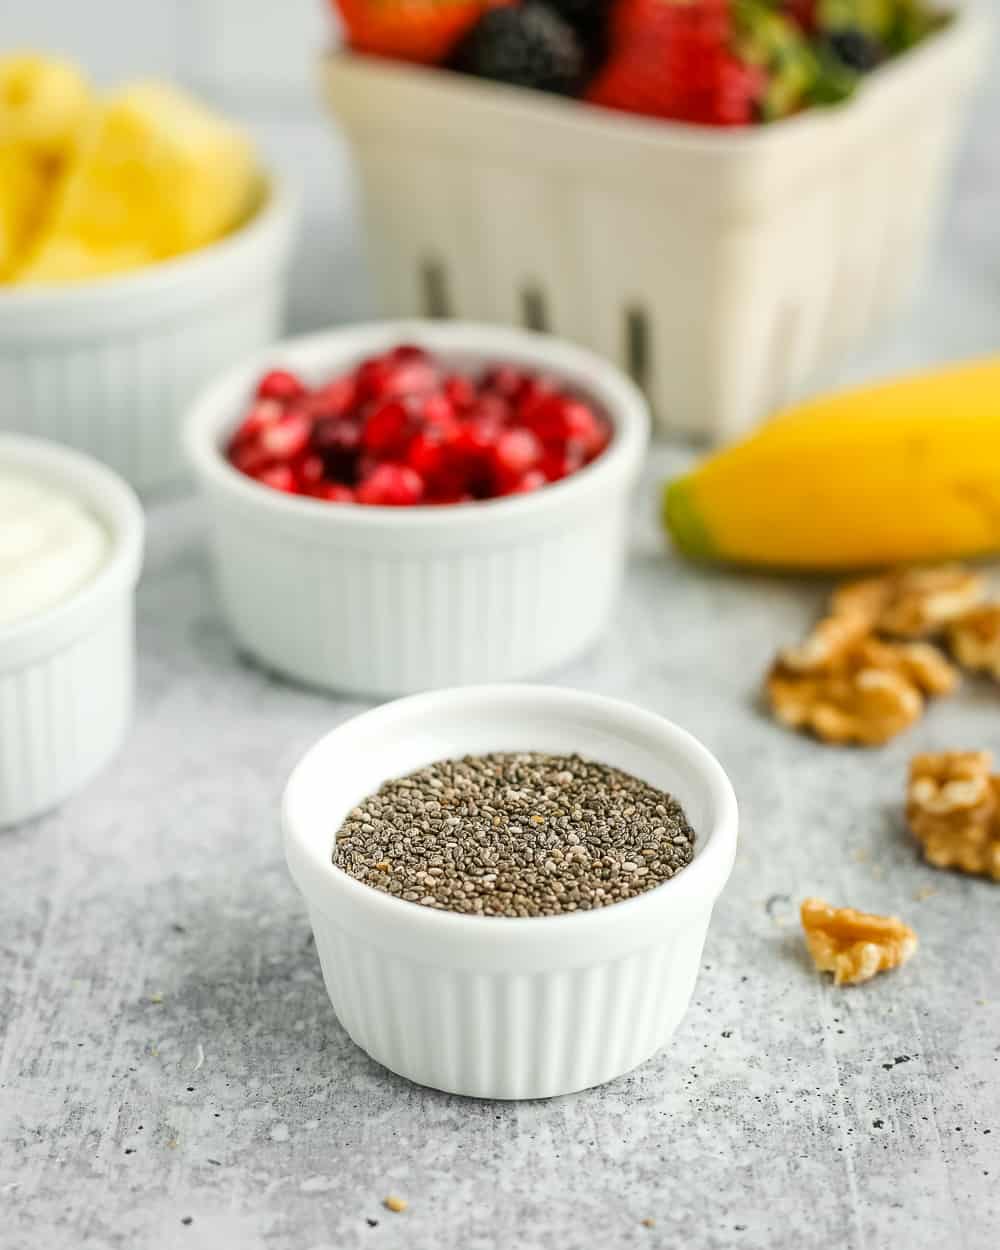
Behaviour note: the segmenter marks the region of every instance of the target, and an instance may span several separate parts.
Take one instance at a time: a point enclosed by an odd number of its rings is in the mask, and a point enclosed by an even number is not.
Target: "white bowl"
[[[420,695],[389,704],[349,721],[320,740],[296,767],[285,791],[283,814],[287,860],[293,877],[306,900],[327,989],[337,1015],[352,1039],[373,1058],[401,1076],[449,1092],[491,1098],[535,1098],[567,1093],[611,1080],[642,1063],[669,1040],[688,1007],[712,910],[733,866],[737,834],[737,806],[731,785],[716,759],[690,735],[657,715],[618,701],[567,689],[527,686],[488,686]],[[581,754],[630,772],[678,797],[696,834],[695,859],[674,878],[630,900],[587,912],[532,919],[492,918],[443,912],[398,899],[354,880],[331,862],[336,833],[350,809],[386,781],[443,758],[519,749]]]
[[[741,129],[702,127],[618,113],[555,96],[346,50],[328,57],[327,97],[358,158],[382,314],[395,317],[426,313],[541,327],[600,351],[639,380],[664,431],[730,439],[837,367],[859,339],[883,326],[906,299],[920,274],[972,91],[992,44],[985,5],[961,4],[951,25],[867,77],[854,98],[839,108],[814,108],[781,122]]]
[[[110,556],[94,577],[65,602],[0,629],[0,827],[33,817],[58,804],[102,769],[121,745],[131,715],[134,681],[133,598],[141,563],[144,524],[141,506],[130,488],[105,467],[82,454],[38,440],[0,433],[0,469],[12,466],[53,482],[81,501],[104,523],[113,540]]]
[[[648,414],[639,393],[614,367],[579,348],[527,332],[471,325],[403,321],[335,331],[281,344],[226,377],[198,400],[186,425],[186,448],[211,506],[217,571],[228,621],[241,644],[266,665],[311,684],[364,694],[393,695],[433,687],[529,677],[553,668],[588,648],[605,628],[624,568],[628,499],[648,438]],[[231,467],[223,453],[225,441],[245,411],[260,373],[275,365],[292,368],[314,383],[350,369],[361,359],[403,341],[415,341],[460,367],[509,360],[557,375],[601,404],[614,426],[610,447],[582,472],[531,494],[463,505],[402,508],[334,504],[285,494],[259,484]]]
[[[280,328],[296,204],[285,188],[275,183],[265,204],[246,225],[218,242],[188,254],[125,274],[74,284],[0,288],[0,429],[50,438],[98,457],[142,491],[164,486],[184,475],[177,422],[193,396],[217,372],[274,339]]]

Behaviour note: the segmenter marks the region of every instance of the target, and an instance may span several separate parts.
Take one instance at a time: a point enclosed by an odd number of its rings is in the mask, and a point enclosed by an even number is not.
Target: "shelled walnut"
[[[837,908],[817,898],[807,898],[801,905],[800,915],[807,946],[818,970],[833,972],[836,985],[859,983],[870,979],[878,973],[901,966],[912,956],[918,944],[915,931],[897,917],[864,913],[851,908]]]
[[[880,576],[844,584],[835,591],[831,603],[833,616],[849,616],[865,620],[869,631],[896,638],[925,638],[940,633],[950,622],[982,601],[986,591],[985,579],[980,575],[960,565],[939,566],[896,570]]]
[[[911,762],[907,801],[907,819],[914,835],[922,845],[925,857],[934,867],[955,869],[971,874],[988,876],[1000,881],[1000,778],[991,774],[992,758],[989,752],[950,752],[918,755]]]
[[[925,695],[949,694],[957,682],[957,673],[938,650],[926,643],[886,643],[856,633],[848,618],[832,618],[820,623],[804,644],[781,653],[767,680],[768,695],[776,717],[789,727],[809,730],[826,742],[880,745],[909,727],[922,715]]]
[[[948,629],[948,639],[953,655],[961,666],[969,670],[985,672],[1000,680],[1000,603],[986,603],[971,609],[951,622]]]
[[[973,620],[986,590],[983,577],[957,564],[900,570],[840,585],[832,595],[830,615],[818,623],[802,644],[782,650],[766,681],[768,696],[776,717],[788,726],[811,731],[826,742],[880,745],[912,725],[922,714],[926,696],[950,694],[958,685],[958,671],[936,647],[924,640],[944,632],[957,620]],[[1000,671],[1000,622],[995,623],[998,675]],[[974,644],[967,641],[965,654],[973,654]]]

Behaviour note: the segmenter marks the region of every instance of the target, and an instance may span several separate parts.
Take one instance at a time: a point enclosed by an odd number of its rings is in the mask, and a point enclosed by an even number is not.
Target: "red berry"
[[[375,405],[368,413],[363,427],[362,442],[365,449],[378,456],[389,457],[404,454],[413,432],[413,424],[410,405],[402,399],[389,399]]]
[[[476,402],[477,396],[476,387],[470,379],[462,375],[455,374],[445,378],[443,385],[443,393],[456,411],[463,411],[473,407]]]
[[[293,374],[285,370],[275,369],[265,374],[258,384],[257,393],[258,397],[264,399],[272,399],[285,403],[300,397],[305,394],[305,388],[301,381]]]
[[[285,463],[265,468],[253,475],[258,482],[277,490],[289,493],[296,493],[296,485],[295,475],[291,467]]]
[[[304,456],[294,468],[300,486],[307,489],[322,483],[324,472],[324,461],[319,455],[311,454]]]
[[[349,487],[339,483],[321,482],[310,488],[308,492],[310,496],[329,502],[338,502],[351,503],[355,502],[355,492]]]
[[[359,398],[382,399],[432,391],[439,382],[439,371],[425,351],[416,347],[404,345],[386,354],[366,360],[358,369],[356,377]]]
[[[255,439],[241,444],[232,446],[229,453],[230,463],[241,472],[250,476],[255,476],[270,464],[270,458]]]
[[[526,473],[537,465],[542,457],[543,449],[539,439],[530,430],[522,428],[512,428],[504,431],[497,441],[493,451],[493,460],[498,482],[502,490],[506,489],[511,483],[519,481]]]
[[[516,494],[529,493],[546,485],[548,480],[543,472],[538,469],[531,469],[518,480],[507,490],[506,494]]]
[[[237,429],[232,439],[232,445],[243,443],[256,438],[263,429],[277,421],[281,416],[284,410],[282,404],[270,399],[256,401]]]
[[[260,446],[271,458],[281,461],[288,461],[300,455],[307,447],[312,431],[312,424],[306,415],[292,411],[285,414],[276,423],[269,425],[260,433],[258,441]]]
[[[516,401],[534,380],[529,373],[512,365],[501,364],[487,369],[481,378],[480,387],[482,391],[494,393],[509,401]]]
[[[381,463],[376,466],[357,488],[356,495],[358,502],[372,505],[405,506],[419,503],[424,493],[424,482],[414,470],[405,465],[390,463]]]
[[[308,397],[309,409],[316,418],[329,417],[343,417],[349,415],[357,400],[357,384],[354,375],[347,375],[328,383]]]

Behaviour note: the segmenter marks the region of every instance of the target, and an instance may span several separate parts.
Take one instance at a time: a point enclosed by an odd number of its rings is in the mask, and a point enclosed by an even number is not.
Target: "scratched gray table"
[[[185,499],[152,508],[147,565],[139,597],[140,691],[135,730],[117,765],[55,816],[1,836],[0,1245],[10,1249],[196,1250],[468,1250],[650,1246],[682,1250],[994,1250],[1000,1240],[1000,996],[998,984],[998,885],[936,872],[920,863],[900,823],[905,760],[914,749],[1000,745],[997,692],[976,684],[937,708],[905,739],[876,754],[830,750],[780,731],[759,712],[758,677],[779,641],[797,637],[819,606],[824,586],[683,568],[664,551],[651,520],[657,479],[685,455],[659,449],[636,504],[636,534],[625,593],[606,641],[585,660],[553,680],[635,700],[682,722],[719,754],[743,804],[736,872],[717,909],[692,1007],[671,1046],[633,1074],[597,1091],[544,1103],[488,1104],[421,1090],[376,1067],[342,1032],[326,1000],[303,909],[285,873],[275,815],[281,784],[298,756],[318,735],[362,707],[282,684],[239,659],[222,624],[203,552],[204,515]],[[947,233],[920,303],[897,337],[853,365],[853,375],[995,347],[1000,311],[995,89],[965,157]],[[837,991],[811,971],[798,934],[793,904],[807,893],[908,917],[922,941],[909,967],[857,990]],[[403,1215],[382,1208],[389,1192],[409,1200]],[[299,289],[300,321],[322,301]]]

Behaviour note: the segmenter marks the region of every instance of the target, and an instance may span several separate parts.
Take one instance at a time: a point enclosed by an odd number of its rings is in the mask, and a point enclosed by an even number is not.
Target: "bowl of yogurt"
[[[41,440],[0,433],[0,827],[27,820],[59,804],[101,770],[121,746],[131,715],[134,684],[133,600],[142,559],[143,513],[134,492],[118,476],[86,455]]]

